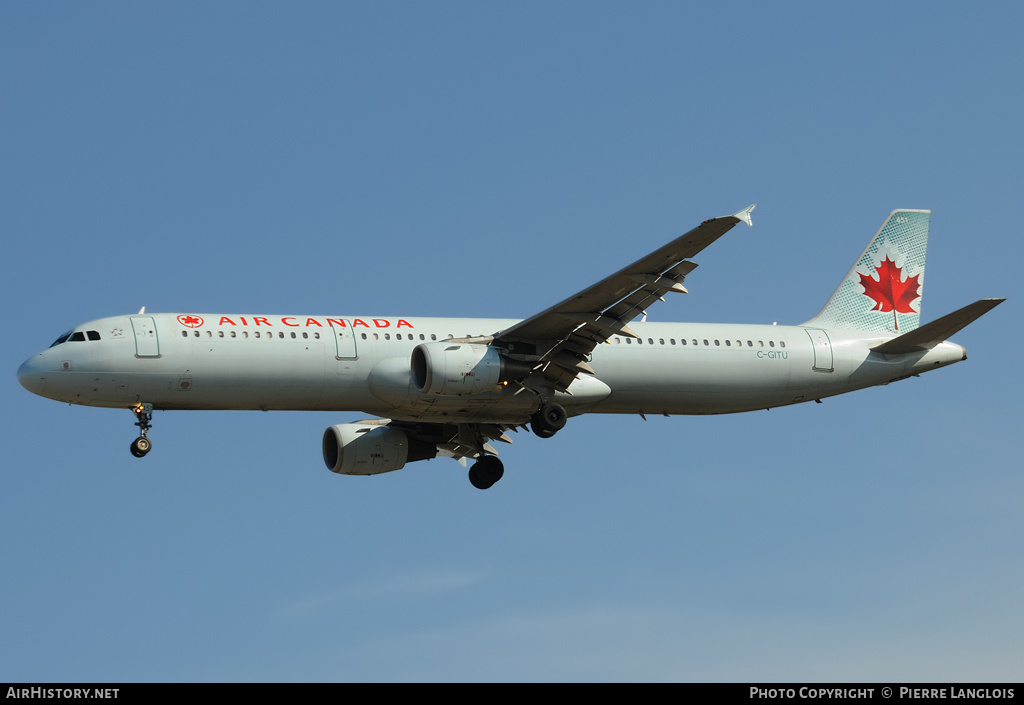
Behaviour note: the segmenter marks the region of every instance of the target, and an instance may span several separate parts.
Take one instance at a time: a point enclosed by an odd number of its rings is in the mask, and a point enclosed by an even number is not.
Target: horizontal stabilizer
[[[976,302],[909,332],[885,342],[872,348],[873,351],[884,354],[900,354],[916,352],[930,348],[944,341],[1004,301],[1006,299],[984,299]]]

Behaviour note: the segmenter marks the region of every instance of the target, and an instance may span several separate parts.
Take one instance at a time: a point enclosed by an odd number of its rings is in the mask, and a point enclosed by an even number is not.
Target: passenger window
[[[717,339],[714,340],[715,346],[720,346],[720,341]]]
[[[367,334],[365,333],[361,333],[361,338],[364,340],[368,339],[367,338]]]
[[[780,341],[780,346],[781,348],[785,348],[786,346],[784,341]]]
[[[627,337],[626,340],[625,338],[627,344],[632,344],[632,338]]]
[[[304,332],[303,331],[302,336],[304,339],[308,339],[308,332]]]
[[[319,332],[314,332],[314,337],[317,339],[321,338],[320,337]]]
[[[279,332],[278,336],[280,340],[281,339],[284,339],[284,332]]]
[[[725,342],[726,346],[732,347],[731,346],[731,341],[727,339]]]
[[[747,341],[747,346],[749,347],[753,347],[753,342],[750,340]]]
[[[389,333],[385,333],[384,335],[384,339],[386,340],[390,340],[390,335]]]
[[[653,345],[653,340],[652,338],[648,338],[648,344]],[[662,343],[663,345],[663,340]]]
[[[421,333],[420,335],[419,333],[419,338],[421,341],[425,340],[425,335]]]
[[[674,338],[670,338],[670,345],[676,345],[676,341]]]
[[[709,346],[709,342],[708,339],[704,339],[703,342],[704,346]]]
[[[224,331],[219,331],[218,333],[218,337],[223,338],[224,336]]]
[[[200,333],[197,329],[194,333],[194,337],[200,337]]]
[[[237,335],[235,331],[231,331],[230,333],[230,337],[232,338],[236,338],[237,336]]]
[[[775,348],[775,344],[774,341],[769,341],[769,347]]]
[[[436,334],[431,334],[430,339],[433,341],[437,340],[436,339]]]
[[[187,337],[188,335],[187,331],[186,330],[182,330],[182,337]]]

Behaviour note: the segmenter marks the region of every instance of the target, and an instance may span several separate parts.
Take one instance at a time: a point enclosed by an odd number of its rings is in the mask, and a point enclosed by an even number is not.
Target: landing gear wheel
[[[488,489],[501,479],[504,471],[502,462],[496,456],[485,456],[472,465],[469,471],[469,480],[474,487],[481,490]]]
[[[151,442],[146,436],[140,436],[131,443],[130,448],[131,453],[136,457],[143,457],[151,450],[152,446]]]
[[[531,428],[537,436],[544,438],[549,438],[565,426],[567,419],[567,414],[564,408],[558,404],[553,402],[549,402],[542,405],[536,414],[531,418]]]
[[[141,458],[145,456],[152,448],[152,444],[147,435],[148,431],[151,427],[152,415],[152,404],[144,404],[140,403],[131,408],[132,412],[136,415],[137,421],[135,425],[139,427],[140,431],[140,436],[133,441],[130,446],[130,450],[133,456]]]

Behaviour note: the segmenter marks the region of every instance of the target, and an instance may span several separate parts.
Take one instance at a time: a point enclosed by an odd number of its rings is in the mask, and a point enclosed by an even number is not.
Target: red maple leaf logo
[[[894,325],[897,330],[896,313],[918,313],[910,305],[915,299],[919,298],[919,274],[902,281],[902,268],[896,266],[887,254],[885,258],[876,268],[879,279],[859,273],[864,290],[863,294],[875,301],[875,306],[870,310],[876,310],[882,312],[894,312]]]
[[[202,325],[204,321],[201,317],[189,315],[181,315],[176,318],[182,325],[191,328],[195,328]]]

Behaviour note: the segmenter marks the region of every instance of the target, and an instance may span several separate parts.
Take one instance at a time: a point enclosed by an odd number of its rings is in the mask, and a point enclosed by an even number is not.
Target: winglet
[[[756,208],[756,204],[754,204],[737,213],[732,216],[752,227],[752,223],[751,212]]]

